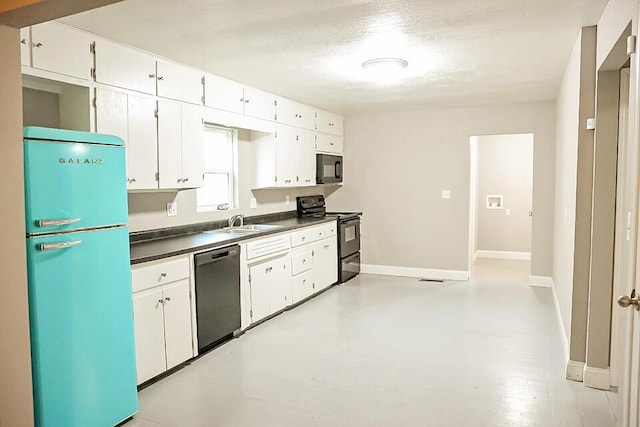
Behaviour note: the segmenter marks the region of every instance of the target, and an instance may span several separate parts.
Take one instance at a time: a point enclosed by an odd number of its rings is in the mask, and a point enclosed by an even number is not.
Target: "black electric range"
[[[343,283],[359,274],[360,270],[360,218],[361,212],[326,212],[326,207],[325,200],[323,195],[307,196],[297,197],[297,212],[299,217],[318,217],[333,216],[337,217],[338,223],[338,283]]]

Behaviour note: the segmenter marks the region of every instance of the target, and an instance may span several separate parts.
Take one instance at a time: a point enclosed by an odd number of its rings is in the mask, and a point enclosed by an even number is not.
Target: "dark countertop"
[[[262,222],[266,224],[283,226],[272,230],[251,233],[239,234],[198,232],[190,232],[186,234],[155,238],[147,240],[132,241],[130,248],[131,265],[170,257],[224,246],[252,239],[264,237],[268,235],[294,230],[298,228],[334,221],[338,218],[334,216],[306,218],[291,217]]]

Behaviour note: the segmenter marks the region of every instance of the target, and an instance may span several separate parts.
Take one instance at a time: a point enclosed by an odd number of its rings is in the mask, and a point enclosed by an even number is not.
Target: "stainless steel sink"
[[[226,227],[221,229],[209,230],[203,233],[215,233],[238,234],[247,234],[270,230],[279,228],[283,227],[280,225],[258,224],[250,224],[246,225],[233,227]]]

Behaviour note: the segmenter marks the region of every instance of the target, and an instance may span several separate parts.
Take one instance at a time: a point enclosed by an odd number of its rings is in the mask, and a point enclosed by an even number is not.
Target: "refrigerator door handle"
[[[43,243],[38,245],[38,250],[43,251],[61,249],[67,248],[79,245],[83,242],[81,240],[77,240],[75,241],[71,241],[55,243]]]
[[[64,225],[76,223],[82,220],[80,219],[82,218],[70,218],[66,219],[50,219],[38,220],[36,224],[40,227],[46,227]]]

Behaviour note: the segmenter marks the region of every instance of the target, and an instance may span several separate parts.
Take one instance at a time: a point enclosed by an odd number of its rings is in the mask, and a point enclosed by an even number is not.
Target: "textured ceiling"
[[[129,0],[66,18],[62,22],[265,90],[345,114],[415,109],[430,106],[509,103],[555,99],[564,70],[580,27],[596,23],[607,0],[307,0],[180,0]],[[368,59],[387,56],[402,57],[410,63],[403,78],[395,84],[381,85],[365,79],[361,64]]]

